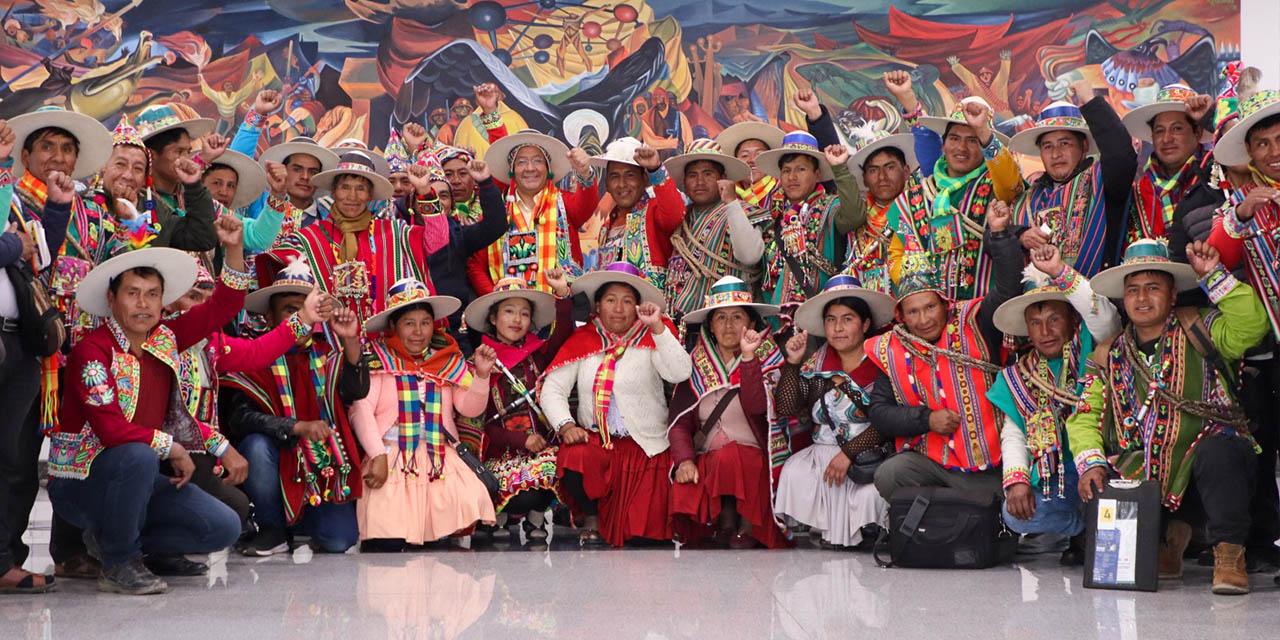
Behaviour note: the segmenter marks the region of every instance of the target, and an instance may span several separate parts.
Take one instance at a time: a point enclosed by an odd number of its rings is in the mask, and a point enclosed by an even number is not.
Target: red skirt
[[[699,478],[697,483],[676,483],[671,490],[671,512],[675,529],[688,541],[692,542],[712,535],[721,510],[721,497],[735,497],[739,515],[752,526],[751,536],[767,548],[786,548],[792,545],[774,521],[769,480],[770,468],[763,450],[733,442],[721,448],[699,455],[696,460]]]
[[[669,478],[671,459],[669,451],[664,451],[650,458],[632,438],[611,438],[613,450],[604,450],[598,433],[590,433],[587,443],[560,446],[557,461],[557,475],[562,478],[564,471],[576,471],[583,475],[584,490],[589,498],[598,501],[601,537],[612,546],[620,546],[628,539],[639,537],[657,540],[669,540],[672,536],[668,515],[671,485]],[[581,514],[580,506],[568,499],[569,506],[577,516]]]

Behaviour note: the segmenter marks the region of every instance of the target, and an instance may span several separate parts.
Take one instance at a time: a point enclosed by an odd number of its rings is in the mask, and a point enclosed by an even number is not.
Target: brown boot
[[[1214,571],[1212,593],[1220,595],[1241,595],[1249,593],[1250,589],[1244,554],[1245,550],[1242,545],[1220,542],[1214,548]]]
[[[1170,520],[1165,533],[1165,540],[1161,543],[1158,554],[1158,579],[1180,579],[1183,574],[1183,555],[1191,539],[1192,529],[1188,523],[1178,520]]]

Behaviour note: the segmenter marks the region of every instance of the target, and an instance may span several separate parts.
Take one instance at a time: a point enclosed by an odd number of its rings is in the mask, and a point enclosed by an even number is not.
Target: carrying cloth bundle
[[[1017,537],[1005,527],[1001,514],[1001,498],[994,492],[956,489],[944,487],[905,487],[895,490],[889,501],[889,528],[877,541],[874,553],[876,563],[883,567],[933,568],[946,569],[960,568],[981,569],[1009,562],[1014,555]],[[887,562],[881,555],[887,546],[889,553]]]

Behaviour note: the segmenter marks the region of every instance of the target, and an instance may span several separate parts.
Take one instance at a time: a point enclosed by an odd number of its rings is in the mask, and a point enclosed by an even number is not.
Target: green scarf
[[[952,205],[951,200],[953,194],[963,189],[968,183],[982,175],[987,169],[985,160],[977,167],[964,176],[958,178],[950,176],[947,171],[947,164],[945,154],[936,161],[932,176],[939,190],[934,200],[933,217],[951,214]]]

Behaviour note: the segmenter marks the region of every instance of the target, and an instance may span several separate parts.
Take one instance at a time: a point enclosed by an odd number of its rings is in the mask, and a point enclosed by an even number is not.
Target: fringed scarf
[[[689,380],[692,389],[699,398],[710,392],[719,388],[736,386],[740,385],[740,372],[741,354],[728,362],[724,361],[715,345],[708,323],[703,323],[697,342],[691,354],[693,366],[692,374]],[[783,354],[769,334],[767,326],[765,340],[756,351],[757,357],[761,359],[761,368],[764,374],[780,367],[783,361]]]
[[[1135,183],[1134,208],[1129,233],[1129,242],[1144,238],[1165,238],[1177,204],[1185,193],[1198,182],[1197,168],[1203,157],[1203,150],[1197,149],[1174,174],[1168,177],[1162,176],[1164,172],[1156,156],[1152,153],[1143,172]]]
[[[764,175],[761,179],[744,188],[741,182],[735,185],[735,189],[739,198],[753,205],[762,207],[767,205],[767,201],[774,192],[777,187],[778,183],[776,179],[768,175]]]
[[[933,208],[934,216],[952,215],[953,211],[952,200],[953,195],[960,192],[966,188],[970,182],[981,177],[988,169],[985,161],[962,177],[953,177],[948,173],[946,156],[942,155],[937,159],[932,176],[939,190],[934,199]]]
[[[435,333],[424,354],[411,354],[396,336],[372,341],[370,347],[375,359],[375,372],[394,376],[397,393],[397,417],[400,470],[407,475],[418,475],[415,455],[419,444],[425,440],[430,465],[429,478],[433,480],[441,477],[445,452],[443,386],[469,387],[472,377],[456,341],[445,333]]]
[[[503,278],[512,277],[520,278],[530,287],[545,291],[551,291],[544,274],[559,265],[563,258],[560,249],[562,245],[568,250],[567,237],[567,229],[562,233],[559,223],[565,218],[559,189],[550,180],[537,197],[532,215],[527,215],[520,206],[519,197],[514,182],[509,186],[506,198],[506,213],[509,224],[506,234],[486,250],[490,276],[495,282]]]

